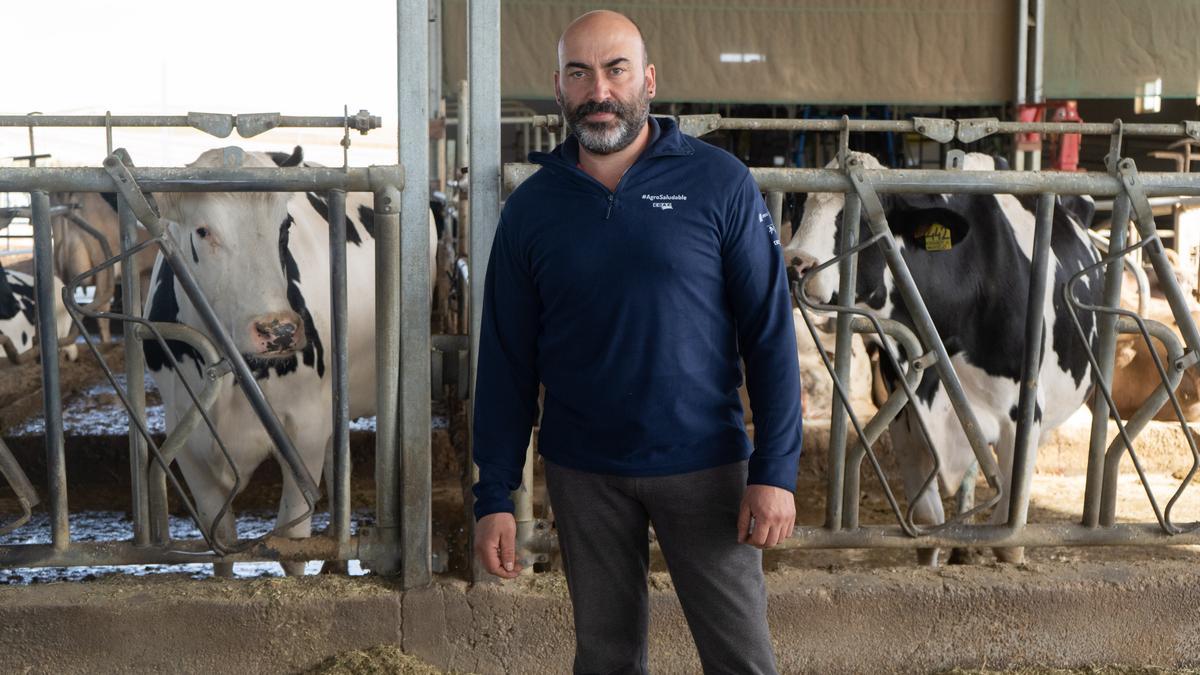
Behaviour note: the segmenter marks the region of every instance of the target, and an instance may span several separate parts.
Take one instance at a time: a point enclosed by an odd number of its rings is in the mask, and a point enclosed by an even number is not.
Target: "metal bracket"
[[[839,167],[844,171],[848,171],[849,167],[852,163],[857,165],[857,162],[851,162],[850,157],[849,143],[850,123],[848,115],[843,115],[841,119],[841,127],[839,131],[839,141],[837,157]]]
[[[869,224],[873,233],[887,232],[888,236],[884,237],[880,244],[887,247],[894,247],[894,243],[888,228],[884,209],[880,199],[872,184],[867,180],[865,172],[856,159],[851,158],[848,162],[847,172],[867,214]]]
[[[965,152],[960,149],[954,149],[947,152],[946,156],[945,165],[945,170],[961,170],[964,168],[965,160]]]
[[[234,116],[226,114],[193,112],[189,112],[186,117],[189,126],[218,138],[226,138],[231,134],[234,127]]]
[[[956,131],[956,125],[954,120],[941,118],[936,118],[914,117],[912,120],[914,124],[914,130],[923,136],[939,143],[948,143],[954,139]]]
[[[1152,209],[1140,178],[1134,161],[1128,157],[1119,162],[1117,170],[1121,181],[1139,222],[1148,222],[1153,223],[1153,216]]]
[[[279,113],[255,113],[251,114],[240,114],[236,116],[236,126],[241,137],[246,138],[250,138],[269,130],[278,127],[282,120],[282,115]]]
[[[1200,121],[1184,121],[1185,131],[1186,135],[1192,139],[1200,141]]]
[[[360,109],[355,115],[350,118],[350,127],[360,132],[361,135],[365,135],[371,130],[380,128],[382,125],[381,116],[371,115],[366,109]]]
[[[718,114],[695,114],[691,115],[681,115],[676,118],[679,129],[683,134],[694,137],[698,137],[712,132],[720,128],[720,124],[722,117]]]
[[[37,492],[7,446],[0,439],[0,473],[7,481],[18,501],[23,514],[15,520],[0,527],[0,534],[6,534],[25,524],[30,519],[32,507],[37,505],[40,501]]]
[[[1109,151],[1104,158],[1104,162],[1107,170],[1110,174],[1115,176],[1118,172],[1117,166],[1120,161],[1122,151],[1123,137],[1123,121],[1119,118],[1114,120],[1115,132],[1111,137]]]
[[[958,140],[964,143],[971,143],[991,135],[998,132],[999,126],[999,119],[994,118],[975,118],[958,120],[957,125],[957,136]]]

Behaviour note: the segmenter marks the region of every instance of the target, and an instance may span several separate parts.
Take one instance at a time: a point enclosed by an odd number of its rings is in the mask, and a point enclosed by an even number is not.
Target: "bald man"
[[[559,40],[555,92],[571,134],[554,152],[530,155],[542,168],[515,191],[505,204],[487,268],[474,414],[474,456],[481,476],[475,487],[476,553],[489,573],[508,579],[517,575],[512,493],[520,485],[526,445],[537,414],[539,382],[546,391],[538,439],[574,610],[577,673],[643,673],[647,671],[649,524],[653,525],[706,673],[774,673],[775,667],[767,624],[761,552],[791,535],[794,525],[794,491],[801,440],[800,385],[790,301],[777,233],[748,169],[727,152],[681,134],[673,120],[648,117],[657,79],[638,28],[621,14],[601,10],[583,15],[568,27]],[[738,389],[741,382],[743,361],[756,427],[753,445],[746,434]]]

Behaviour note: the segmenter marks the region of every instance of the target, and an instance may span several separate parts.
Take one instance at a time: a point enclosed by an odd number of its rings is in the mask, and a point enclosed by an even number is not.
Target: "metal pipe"
[[[341,189],[350,192],[364,192],[373,190],[369,175],[392,171],[395,179],[387,178],[396,185],[403,185],[403,173],[400,166],[364,168],[360,167],[342,168],[307,167],[273,168],[260,167],[226,168],[130,168],[129,172],[140,188],[148,192],[166,191],[179,192],[226,192],[233,191],[256,192],[299,192]],[[53,192],[116,192],[120,189],[104,169],[81,167],[59,168],[0,168],[0,192],[28,192],[34,190]]]
[[[1041,104],[1044,100],[1043,87],[1044,73],[1045,33],[1044,29],[1045,17],[1045,0],[1034,0],[1035,10],[1034,37],[1033,72],[1031,99],[1034,104]]]
[[[1123,192],[1121,182],[1112,176],[1096,173],[918,170],[911,169],[863,170],[865,177],[879,193],[901,193],[1008,194],[1033,195],[1049,192],[1061,195],[1085,195],[1114,196]],[[804,192],[853,192],[851,183],[843,173],[835,169],[751,168],[751,173],[761,191]],[[1172,195],[1200,196],[1200,173],[1142,173],[1141,178],[1145,191],[1149,196]],[[507,194],[537,170],[536,164],[511,164],[504,165],[504,189]]]
[[[126,384],[126,395],[130,404],[128,429],[131,479],[131,508],[135,546],[144,546],[165,541],[167,534],[167,511],[165,478],[159,469],[156,480],[152,485],[147,472],[150,464],[146,443],[139,430],[145,423],[145,363],[142,343],[131,336],[133,325],[123,324]],[[126,258],[122,270],[122,306],[124,314],[142,316],[140,277],[138,267],[132,258]],[[118,193],[117,198],[121,253],[124,253],[138,244],[138,227],[137,220],[124,197]],[[162,490],[155,500],[151,498],[151,492]],[[155,508],[152,518],[151,503]]]
[[[1019,106],[1026,103],[1028,42],[1028,0],[1018,0],[1016,19],[1016,49],[1015,88],[1014,104]]]
[[[769,192],[767,195],[767,204],[768,210],[777,234],[775,238],[781,241],[783,245],[787,244],[790,238],[783,233],[782,215],[784,196],[783,192]]]
[[[228,120],[230,127],[237,127],[239,119],[245,121],[271,117],[271,128],[344,128],[347,119],[342,116],[289,116],[261,113],[235,114],[193,113],[188,115],[114,115],[110,117],[103,115],[0,115],[0,127],[62,127],[67,128],[92,127],[194,127],[197,118]],[[379,116],[364,116],[360,114],[352,117],[351,128],[362,131],[362,127],[373,129],[381,127]]]
[[[402,540],[401,584],[405,589],[427,585],[431,580],[431,488],[430,383],[430,289],[429,181],[428,100],[429,70],[426,63],[429,52],[429,0],[397,0],[399,148],[400,163],[408,169],[408,187],[401,196],[400,258],[390,262],[400,264],[400,369],[396,371],[381,370],[385,377],[400,378],[400,411],[399,424],[401,488],[400,521]]]
[[[330,370],[333,390],[332,407],[333,428],[332,441],[332,465],[325,470],[332,473],[331,492],[328,496],[331,507],[331,527],[334,537],[340,544],[348,542],[350,537],[350,500],[351,470],[349,440],[348,325],[347,274],[345,192],[337,190],[327,192],[330,260],[331,324],[332,340]]]
[[[45,191],[32,191],[31,197],[35,268],[35,293],[37,301],[37,327],[42,363],[43,402],[48,488],[53,548],[59,552],[69,547],[69,531],[64,438],[60,381],[56,308],[59,304],[54,292],[54,266],[49,198]]]
[[[399,547],[399,465],[398,414],[400,402],[399,382],[400,364],[400,314],[401,272],[397,263],[401,255],[400,228],[400,191],[390,187],[376,193],[374,199],[374,215],[376,247],[376,337],[377,402],[375,527],[378,531],[380,544],[387,552],[387,560],[377,564],[373,570],[385,576],[400,572]]]
[[[1107,401],[1097,390],[1093,396],[1092,418],[1082,520],[1082,524],[1089,527],[1099,527],[1105,450],[1109,412]],[[1096,376],[1103,387],[1111,387],[1114,367],[1116,336],[1116,315],[1101,312],[1095,317],[1097,330],[1096,350],[1099,368]],[[1129,197],[1123,195],[1115,198],[1110,229],[1108,250],[1115,253],[1126,248],[1130,207]],[[1123,265],[1120,260],[1108,263],[1106,270],[1102,304],[1109,307],[1119,307],[1123,280]]]
[[[459,218],[458,223],[459,229],[456,253],[460,256],[466,252],[470,252],[471,230],[469,176],[466,172],[471,163],[470,158],[471,143],[470,138],[470,124],[458,126],[457,132],[456,151],[458,155],[456,160],[455,175],[456,181],[461,181],[463,177],[467,177],[467,185],[457,188],[458,198]],[[462,80],[459,84],[459,111],[461,115],[468,116],[470,111],[470,89],[468,81]]]
[[[468,257],[472,266],[470,277],[470,332],[469,385],[471,400],[467,403],[469,431],[473,431],[473,403],[482,313],[484,284],[489,256],[499,218],[501,172],[499,115],[500,109],[500,31],[501,21],[499,0],[473,0],[469,3],[468,28],[470,49],[469,60],[469,78],[471,83],[469,120],[471,144],[470,211],[470,245]],[[480,580],[486,576],[472,555],[472,580]],[[469,514],[473,506],[473,497],[468,489],[463,498]],[[468,517],[468,541],[473,540],[474,518]],[[477,468],[470,461],[473,483],[478,479]]]
[[[826,528],[835,531],[843,527],[843,498],[845,483],[846,441],[847,435],[847,412],[839,397],[833,397],[831,410],[830,437],[827,453],[828,464],[826,515]],[[853,334],[850,329],[852,315],[839,311],[836,321],[835,354],[835,376],[843,385],[849,399],[850,373]],[[858,244],[861,201],[856,195],[846,195],[838,253],[849,251]],[[852,254],[839,262],[839,296],[845,304],[853,305],[856,296],[857,256]]]
[[[1156,524],[1119,524],[1109,528],[1087,528],[1078,524],[1055,523],[1035,523],[1014,531],[1006,526],[953,524],[921,537],[909,537],[897,526],[866,526],[853,531],[832,532],[820,527],[797,527],[792,536],[777,545],[781,549],[877,548],[883,549],[948,548],[975,546],[1021,547],[1200,545],[1200,531],[1174,535],[1167,534]]]
[[[902,386],[891,391],[888,398],[863,429],[863,437],[849,449],[846,460],[843,503],[843,524],[845,529],[852,530],[859,527],[860,468],[868,447],[872,446],[908,402],[907,394]],[[916,390],[924,371],[913,363],[922,352],[919,341],[908,327],[891,319],[878,319],[884,331],[901,345],[909,365],[908,371],[902,375],[908,381],[909,387]],[[855,317],[850,326],[855,333],[874,334],[875,330],[871,322],[861,317]]]
[[[1177,365],[1183,354],[1183,350],[1172,330],[1157,321],[1145,321],[1147,331],[1163,345],[1166,355],[1163,364],[1166,368],[1168,379],[1159,385],[1135,412],[1126,425],[1125,434],[1132,439],[1138,435],[1170,398],[1182,378],[1183,372]],[[1120,463],[1127,448],[1122,437],[1118,435],[1109,446],[1103,458],[1103,484],[1100,503],[1100,525],[1107,528],[1115,523],[1116,497]],[[1142,339],[1140,330],[1135,322],[1127,318],[1121,318],[1118,332],[1137,335],[1137,339]],[[1152,350],[1154,345],[1146,345]]]
[[[1056,198],[1054,194],[1046,193],[1038,197],[1025,322],[1025,339],[1021,383],[1018,400],[1016,433],[1013,451],[1013,459],[1008,507],[1008,523],[1011,529],[1021,529],[1027,522],[1029,497],[1036,457],[1040,426],[1036,420],[1037,396],[1042,355],[1045,304],[1049,293],[1050,246]]]

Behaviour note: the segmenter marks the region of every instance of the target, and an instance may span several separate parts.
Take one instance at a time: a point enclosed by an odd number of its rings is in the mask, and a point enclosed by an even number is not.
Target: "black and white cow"
[[[170,193],[156,195],[163,217],[173,222],[169,232],[181,245],[186,262],[221,321],[231,333],[311,475],[318,480],[332,441],[330,361],[330,287],[327,203],[315,193]],[[375,250],[373,211],[369,195],[350,193],[346,198],[349,373],[351,416],[374,416],[376,405],[375,332]],[[239,388],[226,377],[210,414],[236,465],[241,487],[270,453],[273,445]],[[210,524],[235,486],[235,474],[204,424],[192,434],[177,460],[203,518]],[[146,342],[146,359],[164,401],[168,429],[173,428],[192,405],[182,381],[200,390],[199,355],[182,343],[169,343],[181,369],[175,371],[157,343]],[[154,321],[179,322],[204,331],[197,312],[183,292],[172,269],[160,256],[155,266],[146,317]],[[286,471],[277,522],[282,525],[298,518],[307,508],[298,487]],[[303,162],[300,147],[291,155],[244,152],[243,167],[297,166]],[[225,149],[205,151],[190,167],[224,167]],[[237,538],[233,515],[229,512],[215,530],[220,541],[231,542]],[[289,537],[307,537],[312,531],[307,518],[282,534]],[[303,573],[303,562],[283,564],[289,574]],[[229,575],[230,564],[215,565],[218,574]],[[436,242],[431,218],[431,247]]]
[[[1032,199],[1019,200],[1012,195],[894,195],[880,195],[891,231],[942,338],[986,440],[994,446],[1008,493],[1011,476],[1035,219]],[[1056,200],[1051,243],[1053,283],[1049,283],[1034,440],[1065,421],[1084,401],[1091,387],[1091,371],[1086,354],[1064,305],[1060,289],[1070,276],[1100,259],[1086,233],[1094,208],[1090,199],[1069,197]],[[910,502],[934,467],[913,415],[923,416],[940,460],[941,489],[955,493],[975,459],[941,382],[929,371],[917,389],[918,400],[906,407],[889,428]],[[784,253],[786,261],[800,273],[832,258],[844,223],[842,194],[813,194],[808,197],[800,226]],[[913,326],[877,246],[859,254],[856,306]],[[943,508],[936,485],[914,504],[914,521],[925,525],[944,522]],[[806,284],[810,297],[825,302],[836,296],[838,273],[836,264],[820,272]],[[1076,291],[1079,299],[1099,304],[1103,284],[1098,273],[1084,277]],[[968,154],[965,170],[990,170],[998,168],[991,156]],[[1007,497],[994,509],[993,522],[1005,522],[1008,512]],[[882,168],[872,156],[852,152],[868,170]],[[1021,560],[1023,553],[1020,549],[996,550],[1002,560]],[[1080,314],[1090,344],[1095,335],[1090,315]],[[922,562],[937,564],[936,549],[922,554]],[[862,240],[870,236],[864,213],[859,226]]]
[[[7,270],[0,264],[0,352],[12,362],[19,362],[24,360],[37,343],[37,312],[34,279],[30,275],[12,270]],[[53,292],[56,329],[61,342],[71,335],[72,322],[62,301],[63,283],[55,277]],[[70,361],[76,360],[79,351],[75,344],[65,344],[62,349]]]

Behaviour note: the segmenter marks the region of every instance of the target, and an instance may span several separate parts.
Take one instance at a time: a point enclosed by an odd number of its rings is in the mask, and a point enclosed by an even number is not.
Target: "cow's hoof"
[[[955,548],[952,549],[950,554],[947,559],[947,565],[971,565],[980,563],[980,554],[974,549],[965,547],[961,548]]]
[[[233,563],[227,562],[213,562],[213,573],[214,577],[225,578],[234,578]]]
[[[919,548],[917,551],[917,556],[918,564],[927,567],[937,567],[938,565],[939,548]]]
[[[302,576],[305,574],[306,565],[304,561],[288,561],[279,563],[283,569],[285,575],[289,577]]]

